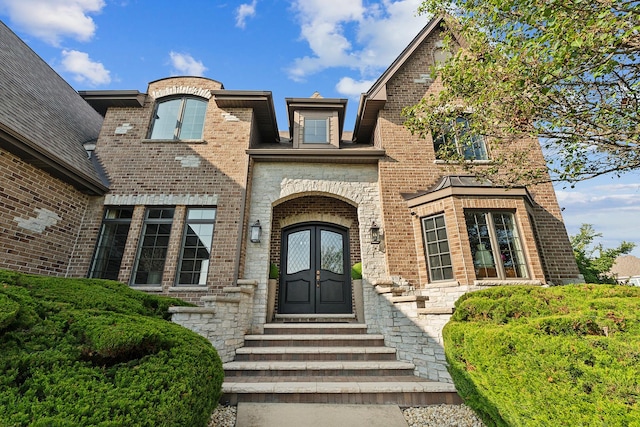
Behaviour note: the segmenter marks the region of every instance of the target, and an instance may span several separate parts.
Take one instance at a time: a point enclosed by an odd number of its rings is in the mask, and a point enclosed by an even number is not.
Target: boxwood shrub
[[[488,426],[640,426],[640,288],[611,285],[572,285],[548,288],[514,286],[502,287],[466,294],[457,301],[454,315],[443,331],[446,355],[454,382],[461,396],[483,419]]]
[[[0,426],[206,426],[220,396],[223,373],[221,362],[215,350],[206,339],[168,320],[168,306],[188,304],[183,301],[144,294],[118,282],[84,279],[66,279],[34,276],[0,271]]]

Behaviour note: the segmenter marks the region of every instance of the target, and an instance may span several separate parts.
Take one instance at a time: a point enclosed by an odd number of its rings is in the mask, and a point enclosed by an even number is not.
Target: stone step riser
[[[302,354],[237,354],[234,360],[239,361],[392,361],[397,359],[394,353],[352,353],[330,354],[304,353]]]
[[[284,335],[307,334],[332,334],[336,335],[345,334],[358,334],[363,335],[367,333],[366,328],[351,328],[347,329],[327,327],[317,328],[297,328],[284,327],[280,328],[264,328],[264,335]]]
[[[245,337],[245,347],[328,347],[367,347],[384,346],[384,339],[371,338],[355,340],[349,339],[316,340],[312,339],[258,339],[260,340],[249,339]]]
[[[461,404],[463,400],[454,392],[427,393],[421,392],[355,393],[346,393],[339,393],[225,393],[220,402],[235,405],[239,402],[274,403],[303,403],[346,404],[389,404],[398,405],[402,407],[435,405],[440,404]]]
[[[278,381],[284,377],[295,377],[313,379],[314,382],[320,379],[324,381],[335,381],[337,377],[343,377],[347,376],[352,377],[378,377],[389,376],[400,377],[405,376],[414,378],[414,369],[372,369],[368,370],[342,369],[299,370],[256,370],[232,369],[230,370],[225,370],[225,378],[254,378],[259,377],[267,379],[271,378],[274,381]]]

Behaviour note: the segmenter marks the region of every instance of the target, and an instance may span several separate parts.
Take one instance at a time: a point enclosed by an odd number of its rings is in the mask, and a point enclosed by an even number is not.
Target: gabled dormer
[[[347,99],[329,98],[323,98],[316,91],[311,98],[286,98],[289,121],[289,130],[292,142],[293,148],[304,149],[340,148],[340,143],[342,136]]]

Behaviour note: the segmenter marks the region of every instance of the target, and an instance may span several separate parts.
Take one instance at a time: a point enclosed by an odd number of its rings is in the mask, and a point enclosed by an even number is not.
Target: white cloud
[[[184,53],[178,53],[171,50],[170,55],[171,62],[174,69],[174,74],[185,75],[198,76],[202,76],[207,69],[202,62],[194,59],[191,55]]]
[[[568,233],[573,236],[578,233],[581,224],[592,224],[596,232],[602,233],[602,237],[596,240],[606,247],[617,247],[622,240],[634,242],[639,245],[632,253],[640,257],[640,202],[640,185],[636,177],[630,175],[621,179],[617,179],[612,183],[611,178],[605,177],[596,178],[595,180],[578,183],[575,189],[557,189],[556,193],[559,204],[563,209],[563,217]]]
[[[379,73],[381,68],[389,65],[392,61],[427,22],[427,17],[416,17],[415,13],[421,0],[384,0],[364,6],[361,0],[348,1],[340,0],[295,0],[293,4],[301,29],[301,38],[309,44],[312,54],[296,59],[287,71],[290,78],[296,81],[302,81],[308,76],[328,68],[337,67],[346,67],[359,70],[363,78]]]
[[[7,12],[12,22],[28,33],[54,46],[59,46],[61,39],[68,37],[81,41],[89,41],[93,36],[96,29],[95,21],[87,15],[98,13],[104,8],[105,4],[104,0],[0,0],[0,4]]]
[[[87,83],[91,85],[98,85],[109,84],[111,81],[110,72],[106,70],[102,63],[92,61],[87,53],[74,50],[62,50],[62,64],[63,70],[72,73],[76,81],[83,83]]]
[[[350,77],[343,77],[336,86],[336,89],[338,93],[354,98],[358,97],[363,93],[367,91],[375,82],[375,80],[363,80],[357,81]]]
[[[244,29],[246,24],[246,19],[250,17],[254,17],[256,13],[257,0],[253,0],[252,3],[241,4],[237,9],[236,22],[236,26],[240,28]]]

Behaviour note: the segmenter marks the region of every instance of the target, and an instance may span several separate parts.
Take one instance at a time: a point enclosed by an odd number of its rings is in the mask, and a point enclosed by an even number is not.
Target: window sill
[[[130,285],[130,287],[136,290],[146,292],[162,292],[162,287],[159,283],[158,285],[151,285],[153,286],[145,285]]]
[[[487,279],[475,280],[474,283],[475,286],[493,286],[514,285],[518,285],[541,286],[543,283],[539,280],[535,280],[523,278],[524,279]]]
[[[465,160],[465,163],[469,163],[481,165],[486,165],[494,163],[490,160]],[[448,162],[450,161],[440,159],[436,159],[435,161],[434,159],[434,164],[441,164],[443,165],[456,164],[459,162]]]
[[[206,140],[200,139],[189,139],[185,140],[181,139],[144,139],[140,142],[145,143],[172,143],[195,144],[206,144],[207,142]]]
[[[428,287],[431,288],[441,288],[456,287],[460,286],[460,285],[459,281],[455,280],[444,280],[442,281],[432,281],[428,283]]]
[[[206,285],[198,286],[186,286],[176,285],[171,287],[167,290],[170,292],[208,292],[208,288]]]

